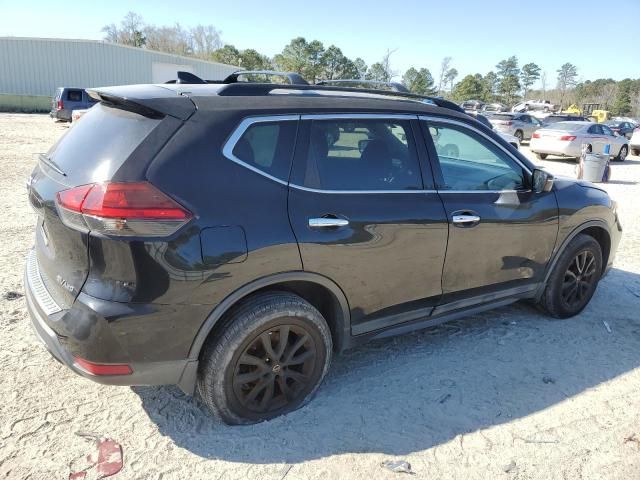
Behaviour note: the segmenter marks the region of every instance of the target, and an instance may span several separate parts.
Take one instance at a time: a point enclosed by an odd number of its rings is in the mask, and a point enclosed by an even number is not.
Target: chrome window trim
[[[222,153],[228,159],[250,170],[265,177],[282,185],[289,186],[288,182],[273,176],[245,162],[232,153],[237,143],[248,129],[255,124],[262,123],[284,121],[300,121],[300,115],[271,115],[269,116],[253,116],[244,118],[233,131],[223,146]]]
[[[448,123],[462,127],[472,131],[488,140],[501,149],[505,154],[519,165],[530,175],[532,175],[532,171],[518,159],[511,154],[507,149],[495,140],[473,126],[461,121],[435,116],[418,115],[418,119],[428,122],[432,121],[435,122]],[[470,191],[474,193],[478,191]]]
[[[414,194],[437,193],[437,190],[418,189],[396,190],[331,190],[317,189],[308,187],[300,186],[296,184],[290,183],[289,186],[295,189],[312,193],[329,194]]]
[[[419,115],[413,114],[376,113],[330,113],[328,114],[302,114],[300,118],[303,120],[322,120],[343,119],[366,120],[370,119],[373,120],[381,119],[400,120],[416,120]]]
[[[367,119],[386,119],[435,121],[453,124],[472,130],[491,141],[530,174],[530,170],[502,146],[482,132],[467,124],[456,120],[439,117],[405,114],[381,113],[336,113],[332,114],[309,114],[252,116],[244,118],[233,131],[223,146],[222,153],[227,159],[277,183],[302,191],[323,194],[346,194],[350,195],[359,194],[365,195],[376,194],[429,194],[438,193],[449,194],[453,193],[486,194],[517,193],[525,193],[531,190],[449,190],[443,189],[437,190],[433,189],[389,190],[329,190],[306,187],[285,181],[271,175],[245,162],[233,154],[233,149],[244,133],[254,124],[281,121],[348,119],[360,120]]]

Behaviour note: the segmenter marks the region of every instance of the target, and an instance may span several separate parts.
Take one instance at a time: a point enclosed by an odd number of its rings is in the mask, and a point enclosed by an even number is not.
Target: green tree
[[[557,80],[558,82],[557,87],[560,92],[560,104],[562,108],[564,100],[566,94],[569,89],[576,86],[577,82],[577,67],[570,63],[564,63],[557,71],[558,75]]]
[[[467,75],[458,83],[456,85],[452,93],[455,100],[460,101],[482,98],[485,89],[482,76],[479,74],[474,75]]]
[[[418,70],[412,67],[405,72],[402,79],[402,83],[413,93],[424,95],[432,96],[436,94],[436,89],[434,86],[434,80],[430,72],[427,68],[421,68]]]
[[[611,110],[614,115],[627,115],[632,112],[631,98],[632,94],[631,89],[632,83],[631,79],[626,79],[618,82],[618,91],[616,96],[615,101]]]
[[[213,52],[212,56],[212,60],[217,62],[226,64],[231,65],[240,66],[241,62],[241,54],[239,50],[232,45],[228,44]]]
[[[370,80],[382,82],[386,82],[390,81],[389,75],[384,66],[381,62],[376,62],[369,67],[365,76],[365,80]]]
[[[316,40],[309,42],[303,37],[296,37],[285,47],[282,52],[274,57],[274,62],[278,69],[285,71],[295,72],[300,74],[309,81],[315,83],[317,79],[321,76],[324,67],[323,60],[324,48],[322,43]]]
[[[346,57],[339,48],[334,45],[332,45],[326,49],[321,60],[323,67],[321,78],[326,80],[339,79],[360,79],[360,74],[355,63]]]
[[[514,103],[517,93],[520,89],[520,70],[518,67],[518,61],[516,56],[512,56],[507,59],[501,61],[496,65],[498,81],[498,91],[503,97],[504,101],[508,104]]]
[[[267,56],[260,53],[253,49],[246,49],[241,51],[239,57],[239,66],[245,69],[250,70],[270,70],[273,68],[271,60]]]
[[[539,66],[534,63],[529,63],[522,66],[520,77],[521,83],[523,90],[523,98],[526,99],[528,91],[535,81],[539,79],[541,74],[541,70]]]
[[[495,72],[491,71],[484,76],[482,80],[483,86],[483,91],[481,99],[486,102],[490,102],[495,101],[497,92],[498,82],[498,78]]]
[[[368,69],[366,63],[363,59],[358,57],[353,62],[353,67],[354,65],[356,72],[357,70],[357,76],[353,77],[356,79],[364,79]]]

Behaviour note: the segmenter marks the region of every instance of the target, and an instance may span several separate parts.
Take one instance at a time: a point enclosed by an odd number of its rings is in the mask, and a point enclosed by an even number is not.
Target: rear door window
[[[367,120],[338,119],[332,120],[315,120],[311,121],[310,138],[304,180],[304,186],[317,189],[339,191],[384,191],[413,190],[422,188],[422,179],[409,121],[381,119]]]
[[[288,181],[298,121],[283,120],[279,121],[259,122],[249,126],[234,145],[231,154],[234,160],[238,160],[251,168],[267,174],[283,181]]]

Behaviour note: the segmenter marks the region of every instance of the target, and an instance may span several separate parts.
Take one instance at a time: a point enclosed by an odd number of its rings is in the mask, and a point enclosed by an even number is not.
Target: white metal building
[[[161,83],[175,78],[178,70],[188,71],[206,79],[222,79],[230,73],[239,69],[238,67],[186,57],[101,41],[40,38],[0,37],[0,110],[47,111],[50,107],[51,98],[56,88],[61,86],[85,88],[114,85],[149,83]]]

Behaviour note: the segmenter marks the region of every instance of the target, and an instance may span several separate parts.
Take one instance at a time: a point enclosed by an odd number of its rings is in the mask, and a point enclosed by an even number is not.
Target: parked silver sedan
[[[583,121],[573,121],[571,122],[558,122],[546,128],[539,129],[534,133],[529,146],[530,150],[540,159],[544,159],[549,155],[555,155],[567,157],[580,157],[583,144],[587,144],[591,152],[602,153],[606,144],[610,145],[610,156],[615,160],[624,161],[629,153],[629,142],[626,137],[617,135],[606,125]]]
[[[496,131],[512,135],[518,138],[519,142],[530,139],[535,131],[543,126],[540,120],[533,116],[525,113],[496,113],[488,115],[489,120],[492,124]]]

